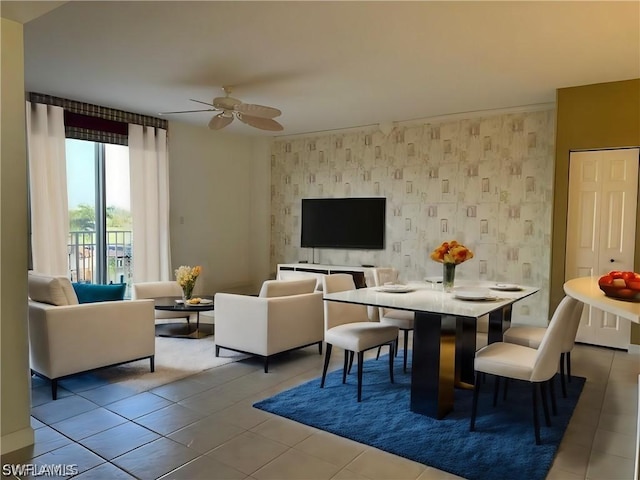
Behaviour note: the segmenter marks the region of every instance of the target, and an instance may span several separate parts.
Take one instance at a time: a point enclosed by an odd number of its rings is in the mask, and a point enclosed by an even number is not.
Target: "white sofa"
[[[276,354],[309,346],[317,343],[321,355],[324,332],[324,319],[322,293],[315,291],[316,283],[316,278],[287,281],[273,280],[265,281],[258,296],[249,296],[218,292],[215,296],[215,355],[218,356],[220,349],[225,349],[264,357],[264,371],[268,374],[269,358]]]
[[[155,342],[154,321],[154,304],[152,300],[112,301],[79,304],[73,287],[68,277],[52,276],[30,272],[28,278],[29,305],[28,310],[30,361],[32,373],[51,380],[53,400],[57,399],[57,384],[59,379],[82,372],[148,358],[150,362],[150,370],[154,371]]]

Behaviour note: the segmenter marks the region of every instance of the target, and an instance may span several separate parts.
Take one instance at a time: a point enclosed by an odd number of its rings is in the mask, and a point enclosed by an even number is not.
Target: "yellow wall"
[[[640,146],[640,79],[557,89],[556,157],[554,191],[554,203],[551,274],[551,308],[555,309],[563,295],[564,265],[568,195],[569,155],[571,150]],[[635,263],[634,268],[636,272],[640,272],[640,220],[636,226]],[[640,326],[632,323],[631,343],[640,345]],[[640,214],[640,194],[637,210]]]
[[[23,25],[3,18],[0,25],[1,41],[1,99],[0,134],[2,139],[0,150],[0,299],[1,417],[0,421],[1,437],[1,449],[3,454],[33,444],[34,436],[30,423],[30,400],[27,320],[27,192],[23,45]]]

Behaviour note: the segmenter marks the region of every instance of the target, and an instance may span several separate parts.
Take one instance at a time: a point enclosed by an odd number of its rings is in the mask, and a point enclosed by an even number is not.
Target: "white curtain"
[[[131,205],[133,228],[133,282],[159,281],[172,279],[170,255],[168,158],[166,130],[134,124],[130,124],[128,137],[130,165]]]
[[[64,111],[61,107],[36,103],[26,102],[27,139],[28,147],[29,182],[32,241],[32,258],[34,270],[45,274],[69,276],[68,255],[69,220],[68,209],[65,142]]]

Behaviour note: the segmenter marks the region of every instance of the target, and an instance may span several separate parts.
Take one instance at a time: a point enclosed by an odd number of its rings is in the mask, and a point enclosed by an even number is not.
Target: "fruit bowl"
[[[606,296],[617,299],[631,301],[640,301],[640,274],[633,272],[612,271],[607,274],[600,277],[598,281],[599,288],[604,292]]]
[[[612,286],[608,285],[599,285],[600,289],[604,292],[606,296],[617,299],[631,301],[640,301],[640,291],[633,290],[625,287]]]

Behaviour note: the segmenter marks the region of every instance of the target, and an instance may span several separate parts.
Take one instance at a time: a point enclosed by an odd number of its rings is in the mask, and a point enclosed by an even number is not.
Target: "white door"
[[[569,192],[565,276],[565,280],[585,276],[600,276],[612,270],[633,271],[636,220],[637,212],[639,148],[572,152],[570,156]],[[585,306],[576,341],[597,345],[628,349],[630,332],[630,321],[595,308]]]

